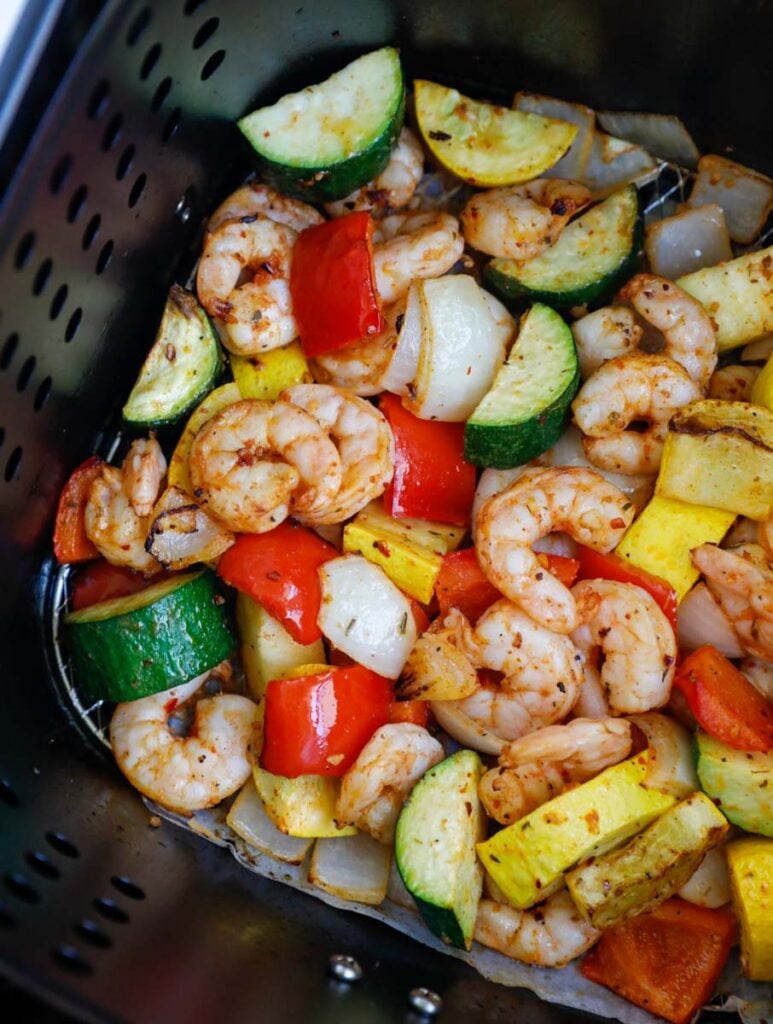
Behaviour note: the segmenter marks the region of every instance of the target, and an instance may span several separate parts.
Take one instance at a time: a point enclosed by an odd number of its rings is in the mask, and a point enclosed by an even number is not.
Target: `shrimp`
[[[330,217],[337,218],[354,211],[371,211],[375,217],[405,206],[410,202],[423,175],[424,165],[424,153],[420,140],[409,128],[403,127],[385,168],[374,180],[362,186],[343,199],[325,204],[325,209]]]
[[[236,190],[218,207],[210,217],[207,226],[210,233],[214,232],[226,222],[237,220],[249,223],[256,217],[265,218],[287,226],[298,233],[310,227],[324,223],[324,217],[313,207],[306,203],[283,195],[267,185],[252,181]]]
[[[682,367],[666,356],[635,353],[615,358],[603,364],[583,385],[572,404],[575,421],[584,435],[583,446],[589,461],[605,470],[632,475],[656,473],[659,467],[669,420],[676,411],[702,396],[701,388]],[[643,420],[650,425],[645,431],[628,429],[629,424]]]
[[[205,424],[194,439],[189,458],[189,470],[196,499],[221,522],[236,532],[265,533],[284,520],[291,511],[300,513],[333,500],[339,491],[343,477],[341,458],[335,446],[317,420],[303,409],[284,401],[243,400],[225,408]]]
[[[188,736],[176,735],[169,727],[168,721],[171,711],[198,694],[209,672],[191,681],[154,695],[118,705],[110,722],[110,742],[119,768],[135,788],[148,798],[171,810],[186,813],[212,806],[239,789],[247,780],[256,761],[260,735],[259,709],[250,699],[233,693],[200,698],[195,704],[193,724]]]
[[[710,317],[699,301],[672,282],[651,274],[638,274],[629,281],[620,292],[620,298],[624,301],[630,301],[634,308],[645,320],[662,333],[665,343],[665,354],[683,367],[694,381],[702,388],[706,388],[717,363],[717,341]]]
[[[383,303],[391,304],[407,293],[412,283],[419,279],[439,277],[449,271],[462,256],[464,243],[457,219],[451,215],[443,212],[409,212],[390,215],[380,222],[374,237],[373,267],[377,291]]]
[[[383,312],[386,323],[384,331],[375,336],[364,339],[346,347],[318,356],[309,364],[315,380],[320,383],[344,388],[361,397],[370,397],[383,391],[380,381],[391,360],[405,313],[406,303],[404,298],[390,306]]]
[[[344,774],[336,804],[335,820],[339,828],[349,824],[367,832],[381,843],[389,844],[393,842],[397,818],[404,802],[414,785],[433,766],[444,758],[443,747],[423,727],[408,723],[397,723],[383,726],[376,731],[360,753],[351,768]]]
[[[337,448],[342,468],[342,481],[336,495],[320,494],[319,500],[294,504],[294,514],[303,522],[324,525],[343,521],[360,511],[366,504],[383,493],[394,472],[394,442],[391,429],[382,413],[373,405],[341,389],[321,384],[300,384],[286,390],[281,397],[312,416]]]
[[[145,548],[145,543],[152,520],[152,513],[147,516],[137,516],[126,490],[123,472],[115,467],[104,466],[101,474],[90,487],[84,511],[84,522],[86,534],[103,557],[113,565],[126,567],[148,574],[158,571],[160,567],[158,562]]]
[[[161,484],[167,472],[167,464],[158,441],[152,437],[148,439],[139,438],[133,442],[122,464],[123,488],[136,515],[141,518],[149,516],[157,499]]]
[[[629,353],[637,349],[643,333],[641,326],[637,324],[633,313],[628,307],[613,306],[600,309],[586,315],[575,321],[571,326],[583,379],[587,379],[606,361]]]
[[[224,345],[232,352],[243,355],[252,355],[279,347],[292,341],[299,333],[292,311],[289,281],[292,253],[297,234],[292,228],[263,217],[225,221],[207,235],[197,274],[197,290],[200,301],[215,323]]]
[[[565,532],[579,542],[605,554],[614,548],[633,519],[634,507],[622,492],[592,470],[577,468],[533,468],[527,470],[505,491],[487,500],[480,509],[476,523],[476,549],[481,566],[489,579],[504,595],[524,609],[535,622],[557,633],[569,633],[580,624],[572,592],[545,569],[531,546],[540,538],[555,531]]]
[[[674,676],[677,650],[673,629],[657,603],[648,592],[633,584],[597,579],[580,581],[572,590],[582,624],[572,632],[572,639],[587,661],[598,648],[603,656],[600,678],[613,714],[634,714],[663,706],[668,701]]]
[[[730,621],[741,645],[748,653],[767,661],[773,661],[773,573],[763,548],[754,544],[743,544],[732,550],[724,550],[713,544],[704,544],[692,551],[692,562],[703,575],[709,590]]]
[[[480,943],[518,961],[544,967],[562,967],[586,951],[601,937],[601,931],[594,928],[584,920],[568,892],[562,891],[555,894],[533,909],[523,910],[485,898],[480,901],[476,918],[474,937]]]
[[[525,260],[533,258],[556,241],[571,217],[590,202],[591,192],[583,185],[572,181],[542,178],[519,185],[494,188],[473,195],[460,215],[466,243],[476,250],[495,257]]]
[[[708,390],[709,397],[730,401],[751,401],[751,394],[754,383],[760,372],[760,368],[756,366],[730,365],[715,370],[709,381]]]

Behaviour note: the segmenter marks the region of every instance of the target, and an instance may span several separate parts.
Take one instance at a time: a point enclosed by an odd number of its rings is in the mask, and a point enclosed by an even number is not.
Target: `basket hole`
[[[108,240],[101,249],[97,259],[95,268],[97,275],[101,275],[106,270],[110,263],[112,258],[114,247],[114,243],[112,240]]]
[[[18,807],[20,803],[19,797],[9,782],[5,779],[0,779],[0,801],[10,807]],[[4,436],[4,432],[0,427],[0,433]]]
[[[35,395],[33,403],[34,411],[39,412],[45,405],[50,395],[52,384],[52,377],[46,377],[39,385]]]
[[[131,47],[137,43],[150,22],[151,18],[151,12],[150,8],[146,6],[138,14],[130,26],[126,36],[126,44]]]
[[[73,157],[69,154],[65,154],[59,159],[52,172],[49,184],[50,190],[53,195],[57,195],[65,183],[71,171],[73,164]]]
[[[81,213],[85,204],[88,194],[87,186],[81,184],[73,194],[68,204],[66,218],[68,223],[74,223]]]
[[[51,275],[53,267],[53,263],[50,258],[46,258],[39,267],[34,277],[32,290],[34,296],[39,296],[46,286]]]
[[[212,36],[217,30],[219,26],[219,18],[213,17],[203,23],[195,34],[192,45],[194,50],[200,49]]]
[[[104,112],[108,106],[110,93],[110,86],[107,80],[103,79],[95,86],[92,92],[87,105],[87,113],[90,119],[98,119]]]
[[[65,328],[64,339],[66,343],[71,342],[77,333],[82,319],[82,310],[79,306],[71,315]]]
[[[113,876],[110,883],[120,892],[124,895],[132,899],[140,901],[145,899],[146,895],[143,889],[129,878],[125,876]]]
[[[102,150],[107,153],[115,144],[120,136],[124,119],[122,113],[116,113],[108,123],[105,129],[102,140]]]
[[[46,840],[54,850],[64,856],[74,859],[80,856],[80,852],[77,846],[63,834],[58,832],[49,831],[45,835]]]
[[[148,78],[156,65],[162,53],[162,48],[161,44],[157,42],[151,46],[143,59],[140,69],[140,78],[143,82]]]
[[[116,167],[115,175],[117,180],[122,180],[131,168],[136,150],[134,144],[129,144],[124,150],[119,158]]]
[[[49,312],[49,317],[52,321],[57,319],[61,312],[67,299],[68,291],[68,285],[62,284],[57,290],[52,301]]]
[[[60,869],[49,859],[47,855],[39,851],[27,851],[25,854],[25,859],[28,865],[41,876],[50,879],[58,879],[61,875]]]
[[[19,339],[19,335],[14,332],[6,339],[2,351],[0,354],[0,370],[7,370],[12,361],[18,346]]]
[[[16,386],[17,392],[21,393],[25,390],[35,369],[36,361],[35,356],[29,356],[22,365],[17,376]]]
[[[18,921],[4,902],[0,901],[0,927],[2,927],[9,930],[18,927]]]
[[[163,105],[171,90],[172,84],[172,79],[167,76],[160,82],[155,91],[151,103],[151,108],[154,113],[158,112]]]
[[[130,919],[128,913],[113,900],[110,898],[96,898],[93,902],[94,907],[101,915],[107,919],[117,923],[128,923]]]
[[[52,950],[52,955],[55,962],[63,969],[70,973],[85,976],[93,973],[93,968],[90,964],[75,947],[68,945],[62,945]]]
[[[131,189],[128,200],[128,205],[131,209],[136,205],[142,195],[147,181],[147,177],[145,173],[141,173],[135,181]]]
[[[23,451],[21,447],[17,446],[11,453],[5,466],[4,477],[5,481],[9,483],[17,476],[22,459]]]
[[[226,55],[226,51],[222,49],[214,52],[208,59],[201,70],[200,77],[202,81],[208,80],[217,70],[221,65]]]
[[[14,259],[14,265],[17,270],[24,268],[28,263],[33,251],[36,239],[35,231],[28,231],[22,237],[18,244]]]
[[[89,919],[84,919],[74,926],[74,932],[84,941],[95,948],[104,949],[109,949],[112,945],[112,940],[108,934],[101,929],[97,923]]]
[[[181,108],[177,107],[172,111],[167,120],[162,131],[162,138],[163,142],[168,142],[174,136],[178,129],[181,119]]]
[[[88,250],[95,240],[99,232],[101,221],[101,216],[97,213],[92,216],[86,226],[81,243],[83,250]]]
[[[185,0],[183,7],[183,14],[187,16],[196,12],[207,0]]]
[[[19,900],[30,904],[38,902],[40,898],[38,891],[24,875],[18,872],[14,872],[5,874],[3,879],[6,889]]]

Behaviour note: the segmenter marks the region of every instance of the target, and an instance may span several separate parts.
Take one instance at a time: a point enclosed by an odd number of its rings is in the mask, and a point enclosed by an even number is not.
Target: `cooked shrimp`
[[[394,442],[391,429],[382,413],[373,405],[341,389],[321,384],[300,384],[286,390],[282,397],[312,416],[336,446],[342,468],[342,481],[339,489],[333,497],[327,491],[319,494],[318,499],[292,503],[293,514],[304,522],[324,525],[343,521],[360,511],[367,503],[383,493],[394,472]]]
[[[651,274],[638,274],[629,281],[620,292],[620,298],[624,301],[630,301],[638,313],[649,323],[662,333],[665,343],[664,353],[684,368],[693,380],[703,388],[707,387],[717,362],[717,340],[710,318],[700,302],[672,282]]]
[[[188,736],[177,735],[169,727],[168,720],[172,710],[195,696],[208,677],[207,673],[191,681],[154,695],[118,705],[110,722],[110,740],[118,767],[136,789],[152,800],[171,810],[186,813],[212,806],[239,789],[249,777],[257,756],[260,730],[258,706],[245,697],[231,694],[200,698],[195,704],[193,724]]]
[[[279,347],[292,341],[299,333],[292,312],[289,278],[293,246],[298,235],[292,228],[263,217],[224,221],[215,231],[207,234],[197,274],[197,290],[200,301],[215,323],[225,347],[236,354],[252,355]]]
[[[543,967],[561,967],[587,951],[600,937],[602,933],[585,922],[567,890],[551,896],[541,904],[529,910],[519,910],[509,905],[484,898],[479,903],[474,936],[477,941],[515,960]]]
[[[602,365],[584,384],[572,404],[575,421],[585,436],[583,443],[587,459],[600,468],[624,474],[655,474],[659,468],[668,422],[677,409],[702,396],[700,387],[683,368],[668,357],[637,352],[610,360]],[[643,431],[628,429],[631,423],[644,421],[650,425]]]
[[[250,222],[252,218],[262,217],[287,226],[298,233],[309,227],[324,223],[324,217],[313,207],[306,203],[283,195],[267,185],[254,181],[239,188],[226,199],[210,216],[207,227],[210,234],[227,222],[236,220]]]
[[[158,571],[160,567],[155,558],[146,551],[145,542],[152,520],[152,515],[141,517],[135,512],[125,488],[123,474],[116,467],[104,466],[100,476],[91,485],[84,511],[84,522],[86,534],[103,557],[113,565],[126,567],[148,574]]]
[[[649,593],[635,585],[600,579],[580,581],[572,590],[582,624],[572,632],[572,639],[587,660],[599,649],[604,659],[600,669],[600,679],[613,713],[632,714],[663,706],[669,699],[675,668],[677,649],[673,629],[657,603]]]
[[[732,550],[724,550],[713,544],[704,544],[692,551],[692,559],[695,566],[703,575],[709,590],[729,619],[741,645],[748,653],[767,661],[773,661],[773,573],[763,548],[753,544],[743,544]]]
[[[714,371],[709,381],[708,392],[709,397],[730,401],[740,401],[749,402],[754,383],[760,372],[760,368],[756,366],[734,365],[729,365]]]
[[[384,312],[386,326],[383,332],[375,336],[367,338],[346,347],[316,357],[309,365],[316,382],[344,388],[360,397],[370,397],[384,391],[379,380],[388,366],[396,346],[406,304],[404,298],[389,306]]]
[[[441,212],[410,212],[391,215],[380,222],[374,236],[373,266],[377,290],[384,304],[394,303],[406,293],[415,280],[439,277],[451,269],[463,253],[464,243],[457,219],[449,214]]]
[[[355,211],[370,211],[376,216],[405,207],[410,202],[423,175],[424,163],[424,153],[420,140],[409,128],[403,127],[385,168],[375,179],[338,201],[325,204],[325,211],[334,219]]]
[[[367,832],[381,843],[389,844],[393,843],[396,821],[403,804],[416,782],[433,766],[444,758],[443,747],[421,726],[408,723],[397,723],[383,726],[376,731],[360,753],[351,768],[344,774],[336,804],[336,822],[340,828],[348,824]]]
[[[531,546],[540,538],[555,531],[564,532],[581,543],[606,553],[615,547],[633,518],[633,505],[622,492],[592,470],[576,468],[532,468],[527,470],[505,491],[487,500],[480,509],[476,522],[476,549],[481,566],[493,585],[527,612],[534,621],[558,633],[570,633],[579,623],[574,597],[569,590],[544,568]]]
[[[189,469],[196,499],[225,525],[238,532],[262,533],[284,521],[291,508],[301,511],[335,499],[343,478],[341,459],[335,446],[317,420],[303,409],[284,401],[243,400],[227,407],[205,424],[195,438],[189,458]]]
[[[147,439],[141,438],[133,442],[122,464],[122,474],[124,490],[136,515],[141,518],[149,516],[158,497],[160,486],[166,474],[167,464],[158,441],[153,437]]]
[[[643,332],[642,328],[636,322],[634,314],[628,307],[613,306],[599,309],[576,320],[571,326],[583,379],[587,379],[606,361],[629,353],[637,349]]]
[[[473,195],[460,215],[466,243],[476,250],[492,256],[520,260],[530,260],[556,241],[563,229],[573,215],[589,203],[591,196],[590,191],[583,185],[572,181],[542,178],[519,185],[494,188]]]

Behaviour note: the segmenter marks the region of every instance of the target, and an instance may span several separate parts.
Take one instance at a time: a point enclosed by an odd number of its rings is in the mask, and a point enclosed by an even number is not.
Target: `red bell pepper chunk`
[[[303,775],[341,776],[352,764],[375,730],[389,721],[393,693],[389,681],[359,664],[347,667],[334,667],[314,675],[268,682],[265,699],[264,744],[261,759],[262,766],[271,773],[291,778]]]
[[[293,310],[305,355],[314,356],[344,347],[361,339],[381,333],[385,326],[374,281],[372,257],[372,220],[368,212],[357,212],[307,229],[300,234],[294,246],[290,283]]]
[[[99,553],[86,534],[84,522],[84,512],[89,490],[92,484],[101,474],[104,461],[97,456],[92,456],[77,467],[66,483],[61,493],[57,510],[54,533],[54,555],[61,564],[79,562],[97,558]]]
[[[419,700],[406,700],[404,701],[393,701],[390,705],[389,719],[390,723],[408,723],[418,725],[426,728],[429,716],[427,702]]]
[[[76,611],[104,601],[130,595],[148,587],[157,577],[147,577],[140,573],[121,566],[114,566],[104,560],[100,560],[79,569],[74,576],[71,587],[70,605],[72,610]]]
[[[541,564],[566,587],[572,587],[577,579],[580,569],[580,561],[577,559],[552,553],[540,552],[537,556]]]
[[[410,517],[457,525],[468,525],[470,518],[476,483],[476,469],[463,458],[464,424],[419,419],[404,408],[398,396],[383,394],[379,401],[380,409],[390,423],[395,438],[395,473],[384,497],[385,510],[395,518]]]
[[[274,529],[264,534],[244,534],[238,537],[234,545],[225,552],[218,564],[218,575],[226,582],[253,598],[281,623],[297,642],[308,645],[322,636],[317,623],[321,602],[321,589],[317,569],[325,562],[338,556],[338,551],[311,530],[285,521]]]
[[[648,592],[658,604],[670,622],[675,633],[677,628],[677,610],[678,598],[675,590],[667,581],[633,565],[613,554],[603,554],[582,545],[577,545],[577,556],[580,562],[579,579],[604,579],[637,585]]]
[[[773,747],[773,705],[762,696],[738,669],[716,649],[708,645],[691,652],[680,665],[673,684],[684,694],[699,725],[711,735],[734,748],[749,751],[767,751]]]
[[[457,608],[474,624],[483,612],[491,605],[502,597],[500,591],[490,583],[480,566],[474,548],[467,548],[444,555],[438,576],[435,589],[441,615],[445,615],[451,608]]]
[[[736,919],[728,909],[710,910],[674,897],[653,910],[621,923],[604,932],[599,942],[586,956],[580,968],[584,976],[610,989],[629,1001],[675,1024],[687,1024],[711,996],[734,940]]]

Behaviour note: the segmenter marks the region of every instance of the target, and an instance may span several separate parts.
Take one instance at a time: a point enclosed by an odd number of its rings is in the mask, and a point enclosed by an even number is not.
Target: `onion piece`
[[[711,154],[701,158],[698,165],[698,173],[687,205],[694,207],[716,202],[723,209],[730,237],[737,242],[750,244],[762,230],[773,205],[773,180],[751,169],[720,156]]]
[[[594,136],[589,159],[581,179],[591,190],[594,198],[602,198],[624,185],[631,183],[642,184],[657,175],[658,163],[644,148],[618,138],[597,131]]]
[[[153,519],[145,543],[146,550],[164,567],[177,571],[196,563],[214,561],[235,542],[234,534],[207,514],[187,493],[176,487],[168,487],[154,506]]]
[[[769,701],[773,702],[773,664],[756,657],[749,656],[742,659],[739,668],[753,686]]]
[[[711,594],[704,582],[698,582],[679,604],[677,616],[677,634],[680,648],[685,651],[690,651],[706,644],[711,644],[727,658],[741,658],[745,653],[739,642],[731,623]]]
[[[685,210],[649,225],[646,233],[645,250],[652,272],[671,281],[685,274],[732,259],[732,249],[723,211],[719,205],[713,203]]]
[[[696,773],[690,733],[674,719],[656,711],[641,714],[628,716],[628,720],[642,730],[647,737],[651,754],[647,774],[642,783],[644,787],[670,793],[680,800],[700,788]]]
[[[390,679],[397,679],[417,639],[417,629],[410,602],[379,567],[358,555],[350,554],[327,562],[319,570],[322,595],[318,624],[326,638],[337,648],[362,665]]]
[[[578,131],[569,149],[555,165],[543,173],[542,177],[562,178],[573,180],[580,180],[584,173],[589,159],[594,136],[596,116],[592,109],[583,105],[544,95],[521,91],[516,94],[513,103],[513,109],[571,123],[578,126]]]
[[[597,115],[598,121],[604,130],[620,138],[643,146],[653,155],[663,160],[688,168],[695,168],[699,158],[699,151],[686,127],[680,118],[674,115],[621,111],[599,111]]]
[[[314,840],[310,838],[300,838],[289,836],[278,829],[270,819],[258,794],[251,778],[240,792],[229,811],[226,820],[231,829],[248,844],[279,861],[292,864],[301,864]]]
[[[711,909],[715,909],[728,903],[732,897],[725,850],[725,843],[721,843],[708,851],[698,868],[676,894],[691,903]]]
[[[498,756],[504,748],[506,741],[479,725],[453,702],[445,701],[434,701],[429,703],[431,711],[439,725],[454,739],[464,746],[480,752]]]
[[[773,335],[767,335],[745,346],[741,351],[740,358],[742,363],[755,362],[766,362],[769,357],[773,354]]]
[[[419,638],[410,653],[394,691],[399,698],[440,701],[457,700],[471,695],[478,687],[477,673],[467,657],[443,637],[436,634],[427,634]]]
[[[387,891],[387,898],[389,902],[401,907],[417,913],[417,909],[416,904],[404,883],[397,867],[396,860],[393,858],[390,868]]]
[[[330,894],[344,899],[377,906],[386,899],[392,853],[391,847],[381,844],[367,834],[359,833],[352,836],[318,839],[314,847],[309,868],[309,881]]]
[[[413,385],[418,370],[421,340],[421,304],[418,285],[414,285],[409,289],[403,320],[397,331],[397,342],[392,356],[385,370],[380,376],[379,383],[383,389],[398,395],[408,395],[408,385]]]

